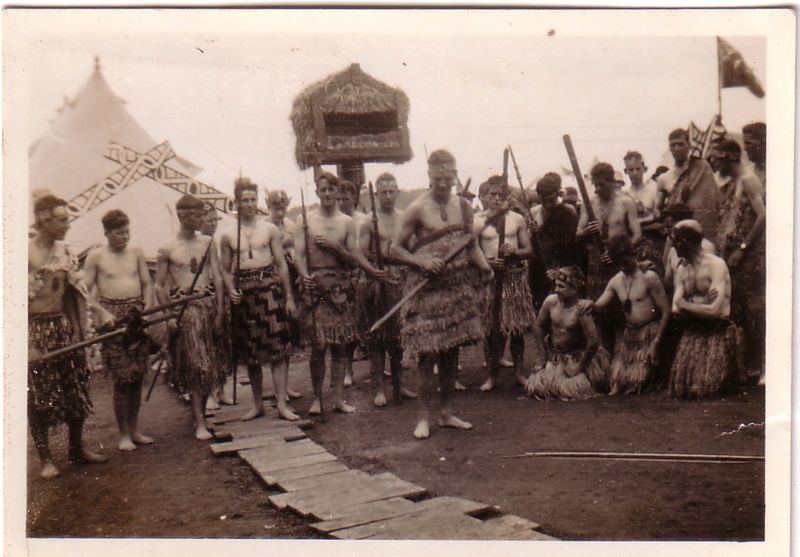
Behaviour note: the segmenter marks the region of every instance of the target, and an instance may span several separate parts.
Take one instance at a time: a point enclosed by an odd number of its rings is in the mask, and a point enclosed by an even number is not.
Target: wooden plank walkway
[[[424,487],[406,481],[389,472],[371,475],[359,470],[351,470],[323,447],[307,438],[303,430],[313,427],[313,422],[306,420],[291,422],[277,419],[277,413],[268,409],[266,417],[246,422],[241,421],[242,409],[222,408],[209,419],[215,426],[217,437],[231,440],[209,444],[214,456],[237,455],[260,476],[267,486],[280,488],[285,492],[269,496],[270,503],[280,509],[290,509],[300,515],[318,519],[311,527],[334,538],[353,540],[365,539],[384,540],[556,540],[537,531],[539,524],[513,515],[493,516],[485,520],[471,516],[495,510],[488,505],[463,499],[444,496],[430,498]]]

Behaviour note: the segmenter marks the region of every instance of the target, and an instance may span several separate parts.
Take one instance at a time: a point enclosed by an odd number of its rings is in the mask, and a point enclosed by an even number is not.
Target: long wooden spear
[[[582,452],[560,451],[545,451],[541,452],[529,452],[498,457],[503,459],[532,457],[565,458],[599,459],[645,461],[684,462],[735,463],[757,462],[766,461],[764,456],[708,454],[653,453],[617,452]]]
[[[306,272],[310,275],[309,269],[310,267],[310,240],[309,235],[307,210],[304,198],[304,187],[301,187],[301,212],[303,220],[304,254],[305,260]],[[317,331],[316,308],[316,292],[313,291],[308,294],[311,301],[311,305],[310,309],[312,322],[312,349],[316,347],[317,343]],[[320,418],[323,423],[325,421],[323,399],[322,401],[324,382],[324,377],[319,381],[319,385],[312,385],[315,395],[320,403]]]
[[[583,204],[587,213],[589,222],[596,221],[596,218],[587,189],[580,170],[576,154],[569,134],[564,134],[563,139],[578,186],[583,200]],[[594,236],[601,253],[605,251],[605,242],[601,232]],[[600,223],[601,227],[605,223]]]
[[[523,202],[527,211],[525,216],[527,221],[531,217],[530,212],[531,208],[523,183],[523,181],[520,170],[511,145],[507,146],[515,171],[515,172],[522,196]],[[540,257],[548,269],[550,269],[551,265],[542,247],[538,229],[534,222],[531,227],[531,236]]]

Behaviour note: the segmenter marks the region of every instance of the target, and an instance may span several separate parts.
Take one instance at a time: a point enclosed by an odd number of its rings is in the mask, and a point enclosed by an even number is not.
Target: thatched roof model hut
[[[410,160],[412,156],[407,123],[409,111],[409,101],[402,89],[390,87],[363,72],[356,62],[344,70],[309,86],[295,98],[290,117],[296,137],[296,160],[301,169],[328,164],[340,164],[371,162],[388,162],[401,163]]]

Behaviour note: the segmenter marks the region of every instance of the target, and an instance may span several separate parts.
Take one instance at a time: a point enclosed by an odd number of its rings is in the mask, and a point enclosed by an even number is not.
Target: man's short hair
[[[176,208],[178,211],[195,210],[203,211],[204,207],[204,202],[197,197],[190,194],[185,194],[176,202]]]
[[[661,165],[657,167],[652,176],[652,178],[654,181],[660,176],[665,173],[669,171],[669,167],[662,165]]]
[[[629,160],[633,160],[643,162],[643,155],[639,152],[634,150],[630,150],[624,155],[623,160],[627,164]]]
[[[556,172],[552,171],[551,171],[544,174],[544,177],[548,177],[552,178],[558,185],[559,189],[562,184],[562,179],[561,175]]]
[[[237,202],[241,200],[242,192],[247,191],[253,191],[258,193],[258,188],[256,184],[252,182],[249,178],[245,177],[238,177],[234,182],[234,197]]]
[[[540,197],[547,194],[558,193],[560,190],[560,185],[549,173],[544,175],[541,179],[539,179],[536,185],[536,191]]]
[[[322,171],[315,179],[315,183],[318,188],[320,180],[325,179],[330,184],[338,189],[340,184],[340,180],[332,173],[327,171]]]
[[[683,238],[693,244],[701,245],[704,237],[702,226],[698,221],[691,219],[686,219],[675,224],[674,231],[677,237]]]
[[[448,150],[440,149],[432,152],[428,158],[427,163],[429,167],[429,171],[440,172],[456,172],[456,159]]]
[[[714,150],[722,154],[724,154],[728,161],[735,163],[741,162],[741,158],[742,148],[737,141],[730,139],[726,139],[719,142],[714,145]]]
[[[751,122],[742,127],[742,133],[744,134],[753,135],[760,139],[766,139],[767,129],[766,124],[762,122]]]
[[[614,260],[626,255],[636,255],[636,250],[627,234],[619,234],[610,239],[607,245],[607,251],[610,258]]]
[[[59,198],[52,194],[48,194],[36,200],[34,204],[34,211],[35,221],[37,225],[40,224],[41,220],[43,217],[42,213],[46,212],[49,214],[52,209],[59,207],[67,207],[68,203],[63,199]]]
[[[290,200],[288,196],[284,190],[278,189],[280,190],[272,190],[266,191],[267,204],[271,207],[277,207],[284,208],[288,207]]]
[[[480,194],[484,194],[489,191],[489,189],[497,187],[503,188],[503,193],[506,194],[508,193],[508,187],[502,177],[498,175],[493,175],[479,186],[479,190]]]
[[[688,141],[689,138],[688,133],[684,128],[678,128],[671,131],[668,137],[668,140],[674,140],[680,138],[686,139]]]
[[[126,213],[118,209],[114,209],[109,211],[102,217],[101,221],[105,232],[109,232],[121,228],[130,224],[130,220]]]
[[[340,195],[350,195],[357,199],[359,195],[359,188],[355,184],[348,180],[340,179],[338,186]]]
[[[590,174],[592,181],[602,181],[608,183],[615,183],[616,181],[615,172],[613,168],[609,163],[603,162],[599,162],[592,167]]]
[[[376,180],[376,187],[383,183],[392,183],[397,184],[397,181],[394,175],[388,172],[383,172]]]

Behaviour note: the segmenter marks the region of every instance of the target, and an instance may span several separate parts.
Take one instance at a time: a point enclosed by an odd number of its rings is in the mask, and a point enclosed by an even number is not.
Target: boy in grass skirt
[[[150,307],[154,298],[153,287],[142,249],[128,246],[130,235],[130,224],[128,216],[122,210],[111,210],[101,218],[108,245],[91,252],[86,259],[85,272],[87,289],[97,288],[100,304],[114,315],[116,327],[127,326],[134,320],[140,317],[142,311]],[[114,381],[113,405],[121,437],[118,446],[119,451],[128,452],[136,450],[137,445],[153,444],[153,439],[138,432],[138,416],[141,403],[142,385],[148,370],[149,338],[141,331],[136,339],[127,334],[107,340],[102,343],[103,367]]]

